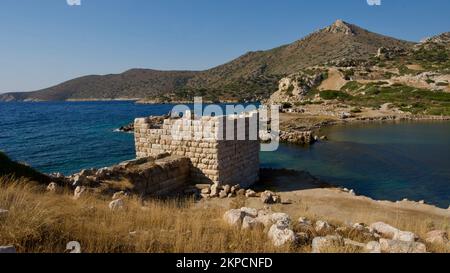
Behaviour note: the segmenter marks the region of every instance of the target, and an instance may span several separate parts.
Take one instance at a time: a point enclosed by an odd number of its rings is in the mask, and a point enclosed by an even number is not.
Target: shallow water
[[[398,200],[405,198],[412,200],[425,200],[430,203],[447,208],[450,203],[450,123],[441,122],[354,125],[328,128],[326,134],[330,137],[330,141],[318,143],[308,148],[286,145],[282,145],[276,153],[261,153],[262,166],[305,170],[331,183],[354,189],[358,193],[378,199]],[[44,173],[59,172],[70,174],[85,168],[97,168],[112,165],[135,157],[133,134],[113,132],[119,127],[133,121],[135,117],[164,114],[169,112],[173,105],[139,105],[129,102],[54,102],[50,103],[0,103],[0,149],[16,160],[26,162]]]

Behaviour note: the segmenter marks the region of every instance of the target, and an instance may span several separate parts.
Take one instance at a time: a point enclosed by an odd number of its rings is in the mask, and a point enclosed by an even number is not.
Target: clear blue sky
[[[414,41],[450,30],[450,0],[382,0],[382,6],[369,6],[365,0],[173,0],[81,0],[81,6],[68,6],[66,0],[0,0],[0,92],[34,90],[50,86],[75,77],[90,74],[118,73],[134,67],[169,70],[182,69],[202,70],[224,63],[248,51],[271,48],[294,41],[313,31],[330,24],[339,18],[379,33]]]

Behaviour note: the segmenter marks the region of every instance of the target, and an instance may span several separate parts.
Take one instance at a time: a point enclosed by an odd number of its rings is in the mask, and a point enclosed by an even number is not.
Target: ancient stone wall
[[[213,183],[221,185],[230,184],[239,184],[244,187],[249,186],[259,179],[259,155],[260,147],[257,124],[259,114],[255,112],[240,115],[213,117],[202,117],[194,120],[189,117],[178,119],[166,119],[162,127],[158,129],[152,129],[152,125],[149,119],[143,118],[135,120],[135,141],[137,158],[155,155],[168,152],[173,155],[188,157],[191,161],[190,176],[193,183]]]

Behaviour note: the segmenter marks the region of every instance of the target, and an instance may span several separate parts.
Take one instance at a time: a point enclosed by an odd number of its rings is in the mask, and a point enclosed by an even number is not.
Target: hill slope
[[[178,71],[161,71],[142,69],[134,69],[121,74],[101,76],[88,76],[75,79],[56,86],[34,92],[20,93],[11,93],[0,95],[0,100],[59,100],[82,99],[116,99],[120,98],[137,99],[153,99],[158,98],[165,101],[190,99],[196,95],[201,95],[210,100],[247,100],[268,98],[277,88],[278,82],[282,77],[296,72],[300,69],[344,58],[349,59],[367,59],[378,51],[379,47],[398,47],[406,49],[412,48],[414,44],[374,33],[348,23],[338,20],[334,24],[291,44],[265,51],[250,52],[226,64],[202,72]]]

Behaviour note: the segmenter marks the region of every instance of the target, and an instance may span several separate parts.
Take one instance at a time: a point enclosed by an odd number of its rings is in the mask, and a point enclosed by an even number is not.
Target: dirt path
[[[322,91],[323,90],[340,90],[347,82],[344,78],[342,74],[335,68],[331,68],[328,72],[328,78],[322,82],[318,89]]]

